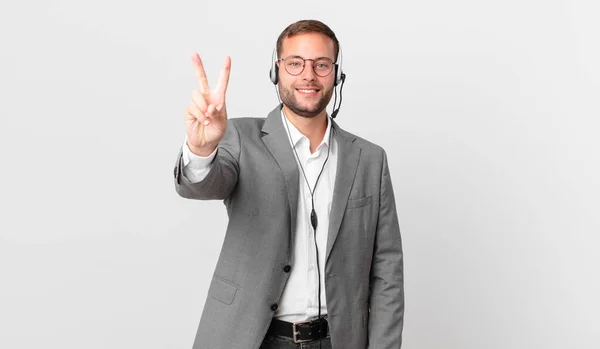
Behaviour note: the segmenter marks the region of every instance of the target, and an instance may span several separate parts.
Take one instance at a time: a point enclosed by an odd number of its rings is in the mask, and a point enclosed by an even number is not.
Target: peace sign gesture
[[[227,115],[225,103],[225,98],[231,67],[231,60],[229,56],[225,58],[216,89],[210,90],[204,68],[200,56],[196,53],[191,57],[199,87],[199,90],[192,91],[192,99],[186,110],[186,130],[188,138],[187,141],[188,146],[193,153],[197,155],[204,156],[210,155],[218,145],[225,133],[227,124]]]

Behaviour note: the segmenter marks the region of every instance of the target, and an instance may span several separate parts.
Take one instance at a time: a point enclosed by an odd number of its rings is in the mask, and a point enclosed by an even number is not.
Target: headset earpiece
[[[275,64],[273,64],[273,66],[270,70],[269,75],[271,82],[275,85],[277,85],[278,81],[278,74],[277,65]]]
[[[271,68],[269,72],[269,77],[271,81],[274,85],[277,85],[278,81],[278,66],[276,63],[276,49],[273,50],[273,51]]]
[[[339,79],[338,72],[340,71],[339,66],[337,63],[334,65],[335,67],[334,71],[335,75],[334,86],[337,86],[339,83]]]
[[[339,48],[339,56],[338,63],[335,64],[335,77],[334,86],[336,86],[342,82],[345,77],[345,75],[342,70],[342,65],[343,57],[341,48]]]
[[[335,77],[334,86],[338,86],[344,80],[345,76],[345,74],[343,73],[339,64],[336,64],[335,67]]]

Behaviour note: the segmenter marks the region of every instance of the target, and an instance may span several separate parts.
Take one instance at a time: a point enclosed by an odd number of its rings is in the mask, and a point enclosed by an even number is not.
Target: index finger
[[[223,66],[220,74],[218,83],[215,92],[220,95],[224,98],[227,88],[230,74],[231,66],[231,58],[227,55],[224,60]]]
[[[201,94],[205,94],[210,92],[207,77],[203,65],[202,61],[200,57],[196,52],[192,56],[192,62],[199,87]]]

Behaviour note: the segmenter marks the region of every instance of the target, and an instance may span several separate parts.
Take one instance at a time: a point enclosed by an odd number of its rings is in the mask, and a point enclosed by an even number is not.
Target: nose
[[[313,81],[316,79],[316,75],[313,67],[314,61],[310,60],[305,60],[305,65],[301,75],[303,81]]]

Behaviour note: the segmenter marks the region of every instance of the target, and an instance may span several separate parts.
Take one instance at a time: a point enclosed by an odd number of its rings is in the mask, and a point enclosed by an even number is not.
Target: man
[[[245,118],[227,119],[225,97],[231,64],[229,57],[225,59],[218,85],[210,91],[200,57],[195,54],[192,58],[199,84],[186,111],[187,138],[175,165],[175,187],[181,197],[205,200],[214,199],[225,200],[229,221],[221,253],[210,286],[193,349],[290,348],[384,349],[401,347],[404,305],[402,247],[393,191],[386,156],[383,149],[343,130],[327,115],[326,108],[338,83],[344,80],[338,61],[339,43],[331,29],[321,22],[310,20],[295,22],[282,32],[277,43],[277,58],[270,73],[272,82],[277,84],[282,103],[265,118]]]

